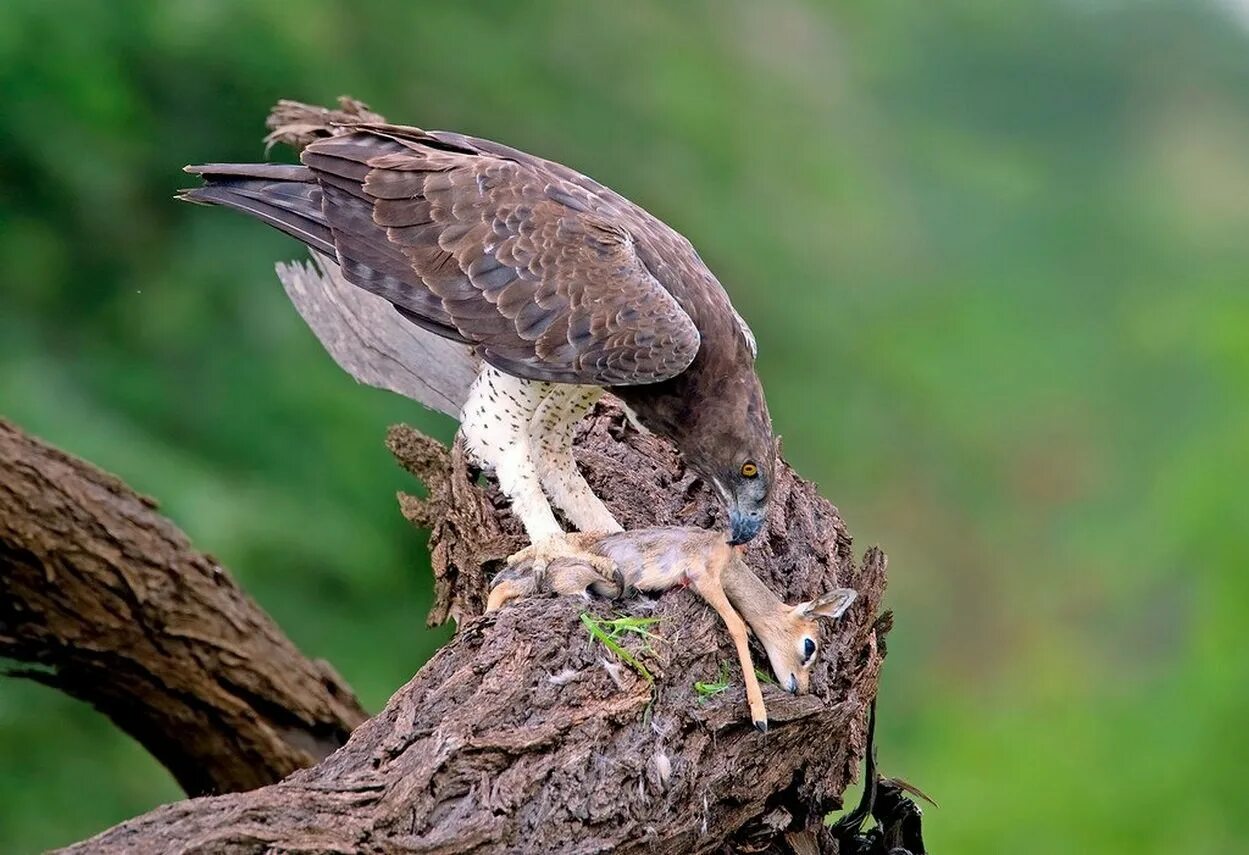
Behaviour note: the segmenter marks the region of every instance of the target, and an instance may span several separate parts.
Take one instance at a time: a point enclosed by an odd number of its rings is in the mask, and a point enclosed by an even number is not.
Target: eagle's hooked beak
[[[747,542],[757,535],[763,526],[764,516],[762,510],[756,509],[747,511],[739,507],[734,507],[729,510],[730,533],[729,544],[734,545],[739,545]]]

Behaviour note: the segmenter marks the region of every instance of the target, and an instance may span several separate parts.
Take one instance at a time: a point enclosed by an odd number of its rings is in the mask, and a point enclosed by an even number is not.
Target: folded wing
[[[626,219],[634,208],[613,194],[597,195],[593,182],[568,170],[501,146],[454,134],[435,134],[400,126],[370,125],[312,142],[302,152],[303,167],[222,165],[190,168],[209,183],[185,195],[192,200],[223,204],[249,212],[323,252],[331,248],[347,280],[389,300],[408,319],[443,336],[471,344],[483,359],[504,371],[527,379],[606,386],[653,383],[674,377],[691,364],[701,344],[696,325],[643,260]]]

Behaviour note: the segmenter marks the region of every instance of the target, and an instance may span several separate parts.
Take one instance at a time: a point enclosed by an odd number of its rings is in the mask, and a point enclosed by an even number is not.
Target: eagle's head
[[[729,542],[735,545],[745,543],[757,535],[765,525],[775,469],[776,445],[761,385],[756,374],[750,370],[725,381],[687,411],[687,421],[680,435],[674,437],[688,464],[711,484],[725,504],[729,525]]]
[[[721,336],[704,335],[703,345],[689,369],[666,382],[613,389],[632,409],[645,427],[673,441],[688,465],[713,487],[724,503],[728,516],[730,544],[738,545],[753,539],[765,526],[778,453],[763,389],[755,367],[753,340],[737,332],[737,327]]]

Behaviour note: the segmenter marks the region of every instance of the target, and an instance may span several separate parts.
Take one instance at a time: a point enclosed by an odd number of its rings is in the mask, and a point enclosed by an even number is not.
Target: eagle
[[[459,412],[464,447],[476,465],[493,472],[532,544],[518,556],[541,562],[568,555],[598,566],[603,559],[588,556],[577,534],[565,534],[552,505],[581,533],[602,534],[623,529],[579,472],[572,451],[573,428],[606,390],[613,392],[640,426],[672,441],[690,467],[713,486],[727,509],[729,542],[742,545],[760,532],[766,518],[776,453],[771,421],[756,366],[755,338],[689,240],[626,198],[568,167],[482,138],[389,123],[359,103],[344,98],[340,111],[281,101],[270,118],[270,142],[288,142],[300,150],[300,164],[221,163],[187,166],[204,184],[181,192],[178,199],[240,210],[302,242],[332,274],[388,302],[414,329],[463,345],[477,355],[480,367]]]

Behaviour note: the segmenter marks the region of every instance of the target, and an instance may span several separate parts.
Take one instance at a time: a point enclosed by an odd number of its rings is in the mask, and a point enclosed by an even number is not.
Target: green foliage
[[[728,662],[722,662],[716,679],[712,681],[696,681],[693,686],[699,702],[701,703],[720,694],[732,685]],[[761,684],[777,685],[771,675],[756,667],[753,670],[756,678]]]
[[[1249,839],[1240,768],[1249,751],[1249,660],[1242,653],[1249,584],[1249,287],[1249,21],[1234,0],[952,2],[478,3],[6,0],[0,21],[0,413],[153,494],[199,546],[216,554],[307,653],[331,660],[375,711],[447,637],[422,627],[431,592],[423,539],[400,519],[392,495],[412,486],[383,450],[384,427],[402,419],[449,439],[452,422],[343,377],[285,301],[271,264],[300,255],[294,243],[238,215],[172,203],[184,162],[259,159],[264,113],[279,96],[325,102],[349,92],[396,120],[481,134],[568,163],[621,191],[690,236],[756,331],[771,411],[790,459],[840,507],[860,545],[881,542],[891,555],[889,603],[899,614],[883,676],[879,737],[883,771],[912,780],[943,803],[927,820],[934,852],[1225,853]],[[0,852],[26,852],[69,842],[179,795],[165,772],[92,710],[32,683],[0,679]]]
[[[626,616],[620,616],[611,619],[601,618],[588,612],[582,612],[579,617],[592,639],[601,643],[619,659],[630,667],[649,683],[653,685],[654,677],[635,654],[623,646],[621,642],[627,635],[640,636],[643,640],[641,654],[650,651],[649,641],[663,639],[646,629],[659,622],[660,618],[642,618]]]
[[[696,681],[693,686],[699,702],[703,702],[720,694],[727,690],[731,683],[728,664],[722,662],[716,679],[712,681]]]

